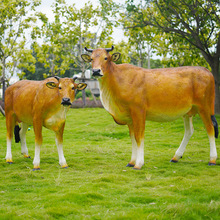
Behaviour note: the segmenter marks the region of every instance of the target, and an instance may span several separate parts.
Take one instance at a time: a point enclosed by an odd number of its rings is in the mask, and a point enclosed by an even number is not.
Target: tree
[[[74,4],[72,5],[66,5],[64,0],[56,0],[52,6],[55,19],[51,22],[44,21],[41,28],[37,28],[35,36],[38,36],[38,38],[43,38],[43,42],[39,44],[37,38],[34,44],[34,49],[37,54],[38,61],[44,64],[44,67],[49,67],[50,71],[49,75],[62,75],[71,69],[78,69],[82,74],[82,81],[85,77],[85,72],[89,65],[82,61],[80,56],[84,51],[84,47],[94,47],[108,42],[112,42],[112,38],[111,36],[113,28],[109,23],[104,12],[106,9],[98,7],[94,7],[91,2],[86,3],[83,8],[77,9]],[[85,103],[85,94],[82,90],[84,101]]]
[[[8,78],[13,75],[14,71],[17,66],[21,67],[22,63],[26,66],[26,61],[32,59],[31,50],[26,49],[27,39],[25,35],[26,31],[30,29],[35,21],[36,21],[37,17],[30,13],[35,10],[35,6],[39,5],[40,1],[36,0],[31,1],[23,0],[5,0],[1,1],[0,12],[0,64],[2,72],[3,92],[3,99],[4,101],[5,88],[6,74]],[[33,71],[35,65],[31,65],[26,67],[30,69],[29,70]]]
[[[177,1],[169,0],[148,0],[142,1],[140,0],[138,4],[131,0],[127,0],[127,13],[131,14],[127,18],[132,25],[128,27],[130,28],[150,26],[156,28],[163,33],[173,34],[172,44],[174,41],[187,42],[190,46],[194,53],[200,52],[210,67],[215,79],[216,104],[215,107],[217,113],[220,113],[219,71],[220,47],[220,3],[216,0],[181,0]]]

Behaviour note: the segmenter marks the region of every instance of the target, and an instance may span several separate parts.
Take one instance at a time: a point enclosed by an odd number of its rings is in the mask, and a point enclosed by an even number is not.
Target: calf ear
[[[81,57],[85,62],[91,62],[91,57],[87,54],[82,54]]]
[[[119,61],[117,60],[120,58],[121,54],[117,52],[117,53],[112,54],[111,59],[113,62]]]
[[[82,90],[86,88],[87,86],[87,84],[85,83],[79,83],[78,85],[77,83],[77,88],[78,90]]]
[[[58,87],[58,84],[54,82],[47,82],[46,85],[48,88],[53,89]]]

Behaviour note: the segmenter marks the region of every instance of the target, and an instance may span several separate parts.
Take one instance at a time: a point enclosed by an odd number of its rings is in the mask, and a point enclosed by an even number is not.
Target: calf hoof
[[[171,159],[170,162],[175,163],[179,162],[177,161],[179,160]]]
[[[31,159],[30,155],[28,155],[24,154],[24,158],[28,158]]]
[[[211,166],[215,166],[216,164],[217,163],[209,162],[208,165]]]
[[[134,167],[135,165],[129,163],[125,166],[128,167]]]
[[[40,170],[40,167],[34,167],[33,170],[34,171]]]
[[[6,160],[6,163],[11,164],[13,164],[13,161],[11,160]]]
[[[68,165],[64,166],[61,166],[62,169],[67,169],[68,167]]]

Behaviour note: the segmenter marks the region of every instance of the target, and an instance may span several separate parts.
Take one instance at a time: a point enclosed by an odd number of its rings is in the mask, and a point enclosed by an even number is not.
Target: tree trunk
[[[83,107],[87,106],[86,105],[86,95],[85,90],[86,89],[82,90],[82,95],[83,103]],[[85,82],[84,77],[82,81],[84,83]]]
[[[5,68],[6,70],[5,63],[5,57],[4,57],[2,62],[3,66],[2,78],[2,82],[3,88],[2,87],[3,93],[2,100],[4,103],[5,99],[5,89],[6,91],[5,82]]]
[[[2,99],[3,103],[5,100],[5,89],[6,91],[5,82],[5,78],[4,76],[2,83],[3,89],[2,87],[3,92]]]
[[[217,56],[215,57],[214,58],[211,66],[212,70],[212,73],[214,77],[215,81],[215,112],[216,114],[220,114],[220,97],[219,82],[219,57]]]
[[[3,116],[5,116],[5,112],[1,105],[0,106],[0,112],[1,112]]]

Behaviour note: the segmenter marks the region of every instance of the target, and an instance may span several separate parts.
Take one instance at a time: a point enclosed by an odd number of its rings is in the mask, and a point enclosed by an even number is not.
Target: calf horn
[[[113,50],[114,48],[114,46],[110,47],[112,48],[106,48],[106,51],[109,52]]]
[[[89,49],[86,47],[85,46],[85,50],[89,52],[93,52],[93,49]]]
[[[60,77],[56,76],[53,77],[59,81]]]
[[[78,77],[76,76],[74,76],[73,78],[74,82]]]

